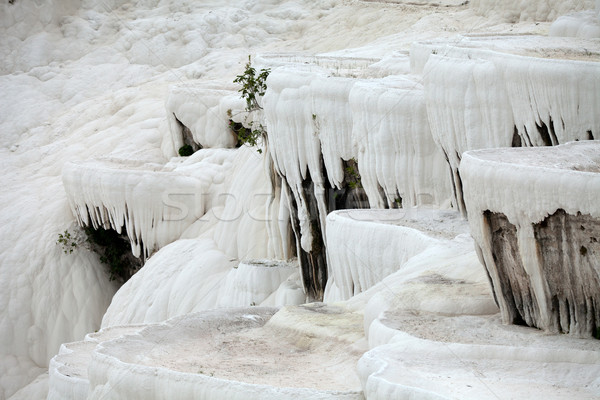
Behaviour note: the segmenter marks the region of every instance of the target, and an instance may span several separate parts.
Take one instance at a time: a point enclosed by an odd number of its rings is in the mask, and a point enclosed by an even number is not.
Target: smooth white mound
[[[229,272],[225,279],[224,285],[220,290],[220,298],[218,302],[218,307],[236,307],[262,305],[277,306],[301,304],[305,303],[307,299],[302,288],[298,273],[299,269],[297,262],[291,262],[272,260],[250,260],[241,262]]]

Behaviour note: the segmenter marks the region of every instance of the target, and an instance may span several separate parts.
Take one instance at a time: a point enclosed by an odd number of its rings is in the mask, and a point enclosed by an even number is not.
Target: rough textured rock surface
[[[600,192],[600,141],[584,141],[551,147],[481,150],[464,153],[460,171],[464,179],[465,197],[471,230],[491,280],[504,323],[524,324],[553,332],[560,332],[585,337],[598,337],[600,322],[598,307],[600,302],[600,211],[597,199]]]
[[[549,290],[554,295],[549,299],[553,313],[552,328],[566,333],[573,329],[588,335],[598,335],[598,329],[600,325],[600,244],[598,240],[600,236],[600,219],[578,213],[574,215],[568,214],[563,210],[559,209],[553,214],[534,226],[534,234],[539,250],[543,271]],[[572,266],[567,270],[563,266]]]
[[[491,249],[494,262],[497,268],[500,279],[500,286],[503,298],[510,304],[509,309],[511,323],[530,326],[534,324],[532,315],[539,316],[539,309],[535,306],[534,295],[519,253],[519,249],[517,237],[517,228],[501,213],[494,213],[487,211],[483,214],[489,227],[491,239]]]

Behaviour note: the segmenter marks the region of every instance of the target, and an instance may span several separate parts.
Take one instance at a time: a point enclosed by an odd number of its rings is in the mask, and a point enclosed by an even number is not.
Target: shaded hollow
[[[130,241],[123,226],[121,234],[112,229],[85,227],[84,230],[86,234],[90,249],[100,256],[100,261],[107,266],[110,276],[110,280],[118,280],[124,283],[132,277],[143,265],[143,261],[132,254]]]
[[[193,137],[193,134],[189,128],[185,125],[177,118],[175,114],[173,114],[178,125],[180,129],[184,146],[189,146],[191,147],[193,152],[194,152],[202,148],[201,144],[196,143]]]

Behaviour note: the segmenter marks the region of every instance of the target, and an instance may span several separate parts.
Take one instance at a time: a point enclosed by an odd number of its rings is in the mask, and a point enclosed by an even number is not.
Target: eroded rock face
[[[504,214],[487,211],[484,214],[491,238],[491,251],[500,279],[500,289],[503,297],[509,305],[508,309],[511,323],[521,325],[534,325],[534,321],[539,315],[539,310],[534,301],[534,295],[519,253],[519,248],[517,238],[517,228],[507,218]]]
[[[600,244],[598,240],[600,236],[600,219],[579,213],[575,215],[567,214],[564,210],[560,209],[533,227],[543,271],[549,291],[553,295],[549,300],[553,318],[550,322],[555,330],[563,332],[577,331],[584,335],[597,335],[600,324]]]
[[[508,313],[510,322],[521,325],[538,326],[541,316],[538,301],[544,301],[544,307],[552,312],[548,324],[552,331],[567,333],[575,333],[585,336],[597,336],[600,323],[600,261],[598,257],[600,253],[600,220],[580,213],[572,215],[560,209],[539,223],[533,224],[533,231],[544,285],[549,295],[541,299],[537,299],[533,291],[529,277],[524,267],[518,243],[517,227],[510,222],[504,214],[487,211],[484,214],[489,230],[493,260],[499,277],[499,289],[508,305]]]
[[[550,147],[481,150],[464,153],[459,173],[464,177],[465,200],[472,234],[480,250],[481,258],[487,270],[505,323],[523,324],[556,333],[560,332],[582,337],[599,336],[600,316],[599,310],[600,298],[600,212],[598,200],[600,193],[600,141],[586,141]]]

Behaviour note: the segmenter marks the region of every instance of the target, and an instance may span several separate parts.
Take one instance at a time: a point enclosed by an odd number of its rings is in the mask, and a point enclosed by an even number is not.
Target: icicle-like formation
[[[274,161],[280,173],[285,176],[293,192],[307,176],[307,171],[319,190],[324,190],[324,177],[328,178],[331,187],[340,187],[344,179],[342,160],[357,158],[359,171],[364,178],[363,184],[373,207],[393,203],[398,196],[406,199],[405,205],[432,204],[441,205],[447,202],[449,190],[445,176],[443,159],[430,136],[421,86],[413,80],[402,78],[391,78],[380,81],[363,81],[344,78],[329,78],[315,72],[279,69],[273,72],[269,79],[269,90],[265,98],[265,112],[269,126],[269,142]],[[379,187],[384,188],[385,198],[381,198]]]
[[[474,48],[452,46],[435,51],[429,57],[424,69],[427,109],[432,133],[436,141],[443,149],[452,170],[456,198],[459,208],[464,211],[461,190],[461,178],[457,171],[463,151],[484,148],[556,145],[570,141],[592,139],[600,133],[600,62],[548,59],[507,54]],[[452,74],[451,82],[446,78]]]
[[[265,116],[267,122],[269,138],[269,148],[276,170],[286,181],[290,188],[298,210],[298,217],[301,233],[301,246],[304,251],[310,252],[312,247],[312,235],[309,216],[308,203],[302,185],[305,180],[310,179],[315,186],[314,195],[320,192],[320,203],[324,205],[324,179],[322,170],[320,145],[312,116],[312,106],[310,102],[310,83],[316,75],[312,72],[295,70],[286,73],[279,70],[271,73],[268,79],[268,90],[263,100]]]
[[[576,335],[591,336],[600,324],[600,267],[598,263],[600,231],[600,141],[585,141],[547,148],[481,150],[465,153],[460,169],[464,184],[464,193],[472,234],[480,248],[498,300],[504,322],[525,324],[554,332],[561,331]]]
[[[327,218],[328,273],[329,277],[325,293],[324,301],[331,302],[348,299],[368,289],[389,275],[403,268],[407,260],[433,246],[439,246],[449,239],[468,230],[466,222],[454,211],[443,211],[428,209],[413,208],[396,210],[344,210],[333,212]],[[437,232],[430,231],[435,224]]]
[[[239,122],[244,112],[244,103],[234,87],[223,88],[224,85],[214,84],[192,85],[179,85],[170,88],[169,96],[166,102],[167,118],[169,125],[169,135],[163,139],[163,151],[169,156],[176,156],[179,148],[186,144],[191,145],[194,149],[201,148],[230,148],[235,146],[236,139],[229,126],[229,118]]]
[[[425,205],[449,206],[450,188],[445,160],[432,138],[430,131],[426,113],[423,88],[420,83],[408,78],[400,77],[391,77],[376,82],[360,81],[353,86],[349,99],[353,120],[353,133],[352,142],[361,174],[361,180],[371,205],[379,208],[399,203],[406,207]]]
[[[123,285],[115,296],[103,319],[103,326],[156,322],[186,313],[214,308],[218,305],[228,305],[230,294],[224,291],[227,276],[240,260],[257,259],[282,259],[286,251],[281,247],[288,245],[289,232],[282,233],[283,239],[279,241],[268,241],[268,226],[274,233],[282,221],[270,216],[266,201],[272,196],[270,182],[262,166],[263,159],[254,149],[244,146],[236,150],[214,149],[202,149],[175,168],[173,175],[186,173],[192,179],[204,179],[211,184],[195,199],[202,202],[205,212],[193,221],[175,241],[157,251],[137,273]],[[285,293],[285,284],[280,293],[284,301],[298,299],[291,294],[294,284],[289,282],[289,292]],[[183,210],[186,197],[173,195],[171,200]],[[224,160],[218,163],[220,156]],[[283,222],[289,221],[285,216]]]
[[[121,234],[123,226],[132,244],[133,255],[141,257],[143,247],[144,257],[148,256],[158,249],[179,238],[183,231],[206,212],[207,205],[211,203],[209,188],[215,179],[220,179],[233,153],[225,150],[198,153],[191,159],[197,162],[194,166],[203,173],[189,174],[190,159],[180,165],[179,170],[175,167],[131,161],[111,159],[66,164],[63,170],[63,182],[73,212],[81,226],[112,228]],[[187,173],[181,173],[187,169]]]
[[[320,66],[309,66],[299,67],[281,67],[271,72],[267,83],[269,88],[263,100],[268,131],[269,149],[277,172],[283,177],[290,192],[290,208],[295,213],[298,248],[305,286],[314,287],[316,295],[320,296],[323,288],[319,282],[324,278],[324,260],[318,259],[324,254],[325,220],[327,213],[336,208],[333,188],[345,187],[348,173],[344,167],[344,161],[358,162],[356,175],[362,174],[365,178],[352,184],[365,189],[370,205],[376,207],[390,207],[428,204],[449,206],[450,191],[444,160],[430,135],[421,85],[412,79],[396,77],[377,81],[358,80],[345,77],[331,77]]]
[[[515,22],[531,20],[540,21],[551,21],[555,19],[559,16],[573,11],[577,11],[594,8],[594,0],[555,0],[533,1],[509,0],[472,0],[469,5],[479,13],[488,16],[494,14],[500,14],[508,20]]]

